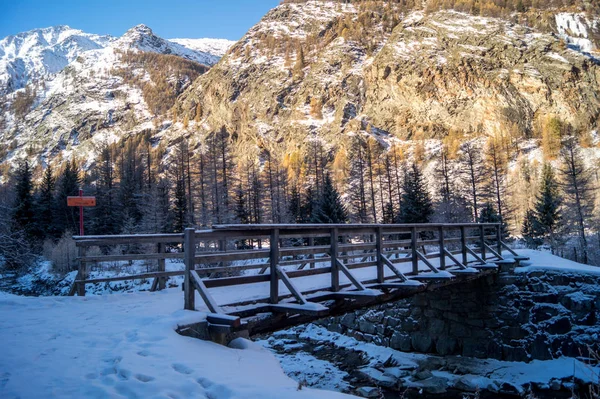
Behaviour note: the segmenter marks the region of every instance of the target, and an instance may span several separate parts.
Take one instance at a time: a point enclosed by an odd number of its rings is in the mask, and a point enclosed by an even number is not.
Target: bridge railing
[[[307,295],[324,290],[342,295],[365,293],[372,288],[390,289],[397,288],[414,280],[437,280],[477,271],[472,266],[485,266],[488,260],[501,260],[503,249],[511,250],[503,243],[500,224],[464,224],[328,225],[297,224],[293,225],[220,225],[206,231],[187,230],[181,234],[101,236],[74,237],[80,251],[78,275],[72,289],[72,294],[85,295],[86,284],[137,279],[154,279],[151,289],[162,289],[170,276],[184,276],[185,309],[195,309],[195,291],[199,293],[212,313],[226,313],[222,308],[232,305],[266,302],[273,309],[290,310],[289,298],[297,300],[296,308],[308,304]],[[138,261],[157,261],[158,271],[128,276],[89,278],[88,270],[91,263]],[[209,292],[210,288],[267,283],[269,287],[261,298],[254,295],[251,299],[218,304]],[[93,255],[86,252],[90,247],[133,246],[150,245],[157,249],[152,252]],[[294,279],[328,274],[321,286],[297,285]],[[165,262],[169,259],[182,259],[186,270],[165,271]],[[280,293],[280,285],[284,285],[290,294]],[[166,251],[167,245],[178,252]]]

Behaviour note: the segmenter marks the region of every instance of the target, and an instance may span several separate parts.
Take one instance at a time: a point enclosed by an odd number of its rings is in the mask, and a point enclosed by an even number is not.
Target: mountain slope
[[[0,42],[0,94],[10,92],[25,87],[28,82],[40,79],[50,74],[57,73],[78,57],[81,52],[103,48],[110,44],[115,39],[109,35],[103,36],[90,34],[62,25],[41,29],[37,29],[4,38]]]
[[[1,158],[8,160],[18,160],[29,154],[45,163],[58,156],[69,157],[73,152],[91,162],[98,147],[102,143],[115,141],[124,135],[130,135],[160,125],[166,112],[173,104],[177,96],[198,76],[206,71],[209,67],[199,62],[213,63],[217,57],[211,53],[193,50],[156,36],[151,29],[141,24],[131,29],[119,38],[113,39],[104,47],[84,51],[59,72],[28,86],[27,90],[8,94],[8,104],[0,118],[0,140],[7,144],[0,153]]]
[[[311,2],[284,4],[269,12],[210,72],[194,83],[177,104],[179,113],[194,119],[199,108],[203,126],[209,130],[225,125],[233,131],[241,132],[241,139],[268,146],[280,140],[288,150],[302,145],[314,133],[332,145],[345,144],[347,136],[359,131],[376,133],[382,140],[442,138],[452,130],[490,135],[513,132],[521,138],[534,137],[539,121],[551,114],[580,129],[589,131],[596,128],[600,107],[596,94],[599,89],[600,69],[593,53],[595,45],[585,32],[597,29],[598,19],[590,20],[576,14],[558,14],[553,32],[543,32],[502,18],[478,17],[453,11],[432,12],[391,10],[389,3],[373,10],[331,2]],[[575,29],[573,20],[588,24],[585,28]],[[399,23],[388,24],[389,15],[397,17]]]

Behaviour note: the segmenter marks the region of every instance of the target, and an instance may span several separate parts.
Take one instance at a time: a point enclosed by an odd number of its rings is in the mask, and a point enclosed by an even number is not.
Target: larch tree
[[[579,248],[581,252],[581,261],[589,265],[588,238],[586,232],[593,208],[594,200],[594,188],[592,184],[590,171],[586,168],[577,142],[574,138],[570,137],[563,142],[563,146],[560,152],[562,163],[560,171],[562,179],[562,187],[565,197],[565,202],[569,211],[565,216],[571,220],[579,238]],[[576,252],[576,261],[579,257]]]
[[[465,190],[467,199],[472,210],[473,221],[479,220],[479,208],[483,201],[484,195],[482,186],[486,178],[487,173],[479,150],[472,142],[468,141],[461,146],[461,153],[459,157],[459,162],[461,166],[461,177]]]

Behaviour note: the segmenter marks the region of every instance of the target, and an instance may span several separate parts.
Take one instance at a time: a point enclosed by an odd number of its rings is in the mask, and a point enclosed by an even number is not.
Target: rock
[[[432,377],[427,379],[419,381],[412,382],[411,386],[412,386],[418,389],[422,389],[425,393],[434,394],[441,394],[446,393],[448,385],[448,379],[441,377]]]
[[[552,355],[550,351],[550,344],[542,334],[537,334],[530,346],[530,352],[532,359],[539,360],[548,360],[552,359]]]
[[[428,332],[433,335],[439,335],[443,333],[445,328],[445,324],[443,320],[437,319],[430,319],[429,322]]]
[[[502,349],[503,353],[503,360],[510,361],[524,362],[528,360],[528,355],[526,350],[522,347],[515,347],[507,345],[503,345]]]
[[[569,317],[560,317],[562,318],[557,318],[550,321],[547,326],[546,331],[550,334],[565,334],[571,331],[572,326]]]
[[[391,348],[406,352],[411,351],[412,347],[410,335],[403,333],[397,332],[392,335],[390,342]]]
[[[433,375],[431,371],[429,370],[422,370],[417,372],[416,372],[414,376],[414,379],[419,380],[423,380],[428,379],[433,377]]]
[[[437,339],[436,344],[436,350],[438,354],[444,356],[448,355],[455,354],[457,347],[457,340],[453,338],[446,336],[442,336]]]
[[[400,324],[400,320],[396,318],[392,317],[388,317],[387,320],[387,326],[391,327],[395,327],[399,325]]]
[[[419,330],[420,326],[420,325],[419,321],[411,317],[401,322],[401,327],[403,331],[410,332],[414,332]]]
[[[532,322],[537,323],[548,320],[559,315],[561,313],[560,309],[555,305],[539,304],[532,309]]]
[[[561,381],[556,379],[552,379],[549,385],[551,390],[555,391],[559,391],[561,388]]]
[[[568,309],[572,311],[581,312],[588,312],[594,308],[594,302],[595,298],[591,296],[584,294],[580,292],[576,292],[566,295],[561,299],[561,303]]]
[[[377,387],[361,387],[356,390],[356,394],[361,397],[368,398],[376,398],[380,397],[380,389]]]
[[[355,328],[356,314],[354,313],[346,313],[342,318],[340,324],[348,328]]]
[[[432,343],[432,338],[428,334],[422,333],[414,333],[411,338],[411,342],[412,346],[416,351],[426,353],[431,349]]]
[[[397,380],[404,378],[410,375],[410,371],[402,369],[398,367],[391,367],[384,369],[383,375],[387,377],[395,378]]]
[[[376,327],[373,323],[363,319],[359,321],[358,326],[359,324],[359,330],[364,333],[369,334],[375,334],[376,330]]]

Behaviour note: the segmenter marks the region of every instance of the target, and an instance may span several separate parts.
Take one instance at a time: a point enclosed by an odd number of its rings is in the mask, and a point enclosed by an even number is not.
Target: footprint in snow
[[[154,377],[141,374],[136,374],[135,377],[138,380],[142,382],[149,382],[155,380],[155,378]]]
[[[121,380],[125,380],[125,381],[129,380],[130,377],[132,373],[128,370],[124,369],[119,369],[118,371],[118,375]]]
[[[6,372],[0,375],[0,388],[4,388],[6,386],[10,379],[11,374],[7,372]]]
[[[173,364],[172,366],[175,371],[179,373],[188,375],[193,373],[193,369],[189,368],[189,367],[182,364],[176,363],[177,364]]]

